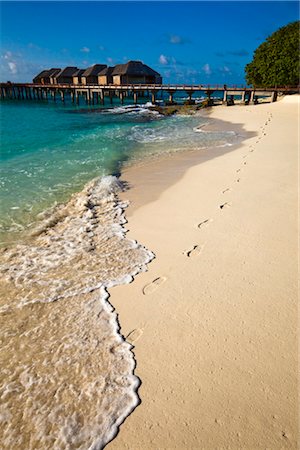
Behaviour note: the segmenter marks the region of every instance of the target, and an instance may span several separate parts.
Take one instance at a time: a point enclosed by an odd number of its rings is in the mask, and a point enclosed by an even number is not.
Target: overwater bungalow
[[[54,77],[62,70],[59,68],[52,68],[48,70],[44,70],[37,75],[33,80],[33,83],[38,84],[53,84],[53,77]]]
[[[60,71],[57,75],[53,76],[53,84],[73,84],[73,77],[75,73],[79,70],[77,67],[68,66]]]
[[[103,85],[108,85],[113,83],[113,79],[112,74],[115,68],[116,67],[107,67],[101,71],[98,76],[98,84]]]
[[[108,67],[104,64],[96,64],[86,69],[79,69],[76,67],[68,66],[63,69],[55,68],[44,70],[33,79],[33,83],[38,84],[57,84],[90,85],[108,85],[112,84],[117,85],[140,84],[162,84],[162,78],[160,74],[145,64],[140,61],[129,61],[125,64],[119,64],[113,67]]]
[[[140,61],[129,61],[125,64],[116,65],[112,73],[113,80],[113,84],[119,85],[128,84],[162,84],[162,78],[160,74],[148,66],[144,64]]]
[[[73,78],[73,84],[76,85],[81,84],[82,82],[82,76],[85,71],[85,69],[78,69],[77,72],[74,73]]]
[[[98,83],[98,77],[101,71],[107,67],[107,65],[103,64],[96,64],[86,69],[81,76],[82,84],[87,85],[97,85]]]

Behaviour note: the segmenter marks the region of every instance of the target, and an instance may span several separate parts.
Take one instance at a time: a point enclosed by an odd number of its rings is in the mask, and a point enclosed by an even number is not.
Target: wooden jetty
[[[121,104],[123,104],[125,97],[131,97],[136,105],[139,97],[145,97],[155,103],[159,95],[167,94],[169,104],[174,103],[174,95],[179,92],[186,92],[189,103],[193,101],[193,93],[205,94],[210,105],[215,101],[212,97],[215,92],[222,92],[223,103],[228,105],[233,104],[235,99],[239,97],[241,103],[257,103],[259,97],[270,97],[272,102],[276,101],[278,94],[290,94],[299,92],[299,86],[291,86],[268,88],[252,88],[245,86],[207,85],[152,84],[118,85],[89,85],[59,84],[55,85],[51,84],[15,83],[6,82],[8,83],[0,83],[0,99],[31,100],[59,100],[63,102],[69,100],[74,103],[79,104],[80,96],[88,104],[100,104],[104,105],[107,98],[111,105],[114,97],[118,97]]]

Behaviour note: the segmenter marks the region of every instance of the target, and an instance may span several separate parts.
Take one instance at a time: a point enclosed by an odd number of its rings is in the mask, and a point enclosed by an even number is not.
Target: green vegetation
[[[279,29],[270,36],[255,50],[252,62],[246,65],[245,70],[247,83],[256,87],[293,86],[298,85],[299,81],[299,20]]]

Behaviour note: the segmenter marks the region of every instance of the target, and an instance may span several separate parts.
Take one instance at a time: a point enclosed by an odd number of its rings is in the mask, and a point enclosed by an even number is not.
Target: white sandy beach
[[[234,150],[189,168],[182,177],[149,202],[143,192],[148,193],[158,185],[145,165],[137,180],[133,170],[127,170],[124,177],[134,187],[123,195],[133,201],[133,208],[127,211],[129,235],[155,253],[156,258],[148,267],[148,271],[137,276],[132,284],[111,289],[110,301],[118,313],[122,333],[133,344],[137,365],[135,372],[142,382],[139,392],[141,403],[123,424],[117,437],[106,447],[110,449],[150,450],[155,449],[297,449],[297,198],[298,96],[284,98],[276,103],[252,106],[214,107],[209,117],[243,125],[244,129],[255,134]],[[171,160],[164,163],[160,176],[168,178],[168,171],[175,171]],[[134,202],[139,197],[139,208]]]

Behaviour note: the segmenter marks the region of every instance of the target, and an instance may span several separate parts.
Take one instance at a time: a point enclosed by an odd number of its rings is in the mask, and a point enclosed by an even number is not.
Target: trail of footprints
[[[148,295],[153,293],[163,284],[167,281],[167,277],[158,277],[148,284],[144,286],[143,291],[142,291],[144,295]],[[264,124],[261,128],[261,135],[257,139],[255,143],[249,146],[249,152],[243,156],[243,159],[247,159],[249,155],[255,151],[255,144],[258,144],[263,137],[267,135],[265,127],[269,124],[273,116],[270,112],[267,119]],[[195,244],[189,249],[184,251],[183,255],[188,258],[193,258],[201,254],[204,245]],[[128,342],[132,343],[136,341],[144,331],[140,329],[136,329],[131,332],[126,338]],[[214,219],[209,218],[204,220],[197,224],[197,228],[201,230],[209,225]],[[219,205],[220,210],[231,207],[232,203],[228,201]],[[232,191],[232,188],[228,187],[222,191],[222,195]],[[237,174],[241,172],[242,168],[238,168],[236,171]],[[247,165],[247,161],[243,161],[242,167]],[[235,182],[240,182],[240,178],[236,178]]]

